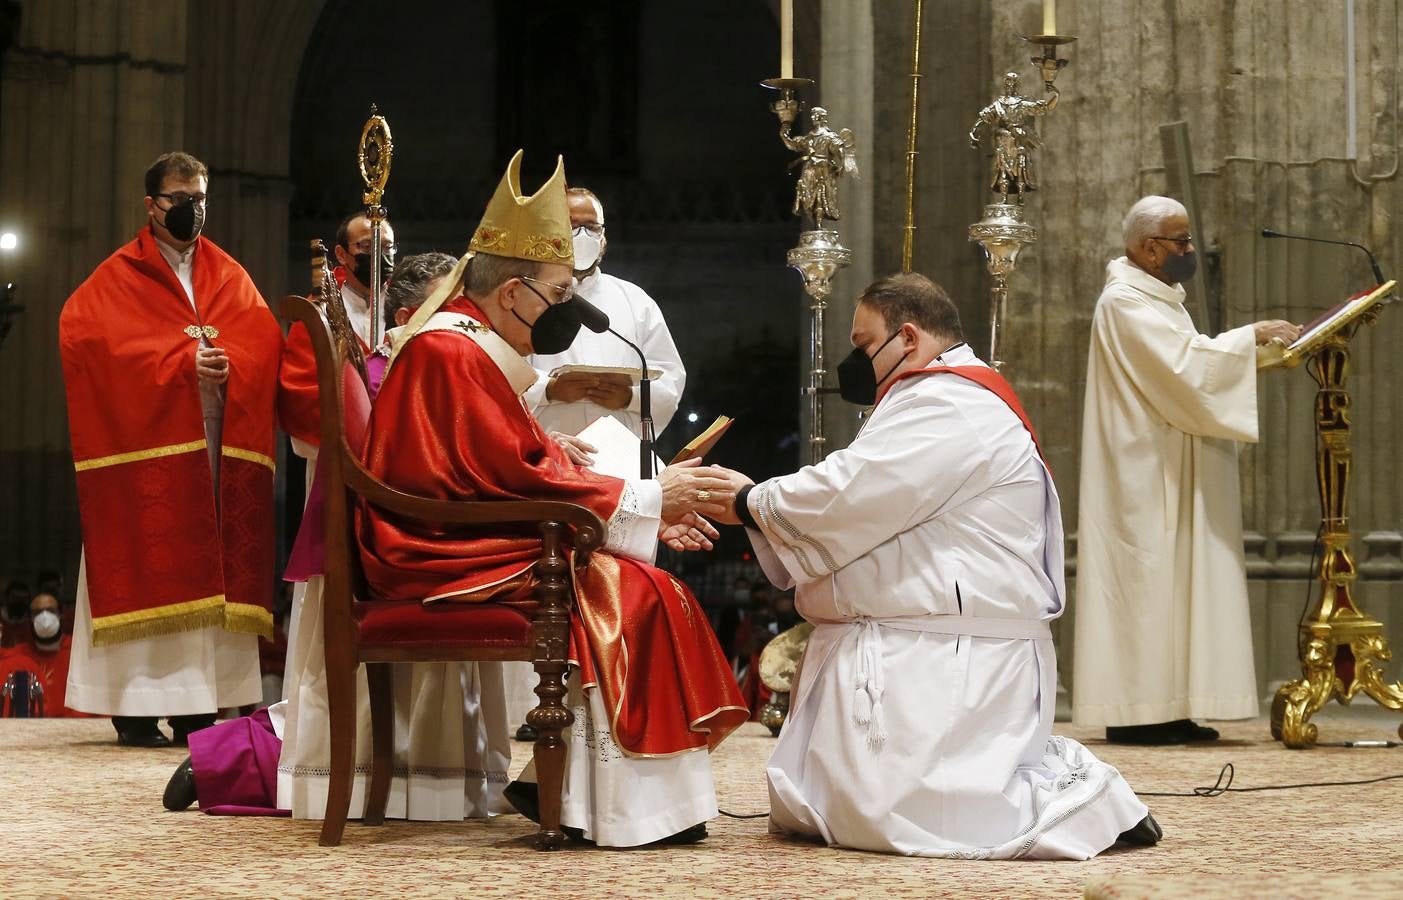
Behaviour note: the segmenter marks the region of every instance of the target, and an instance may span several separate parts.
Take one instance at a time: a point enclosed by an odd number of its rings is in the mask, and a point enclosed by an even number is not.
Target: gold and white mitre
[[[522,196],[520,185],[520,168],[523,152],[518,149],[491,199],[469,245],[469,253],[482,253],[537,262],[562,264],[573,268],[573,245],[567,200],[563,157],[559,157],[554,173],[533,196]]]
[[[393,348],[390,366],[394,363],[403,347],[424,328],[425,323],[446,303],[462,293],[465,271],[470,260],[478,253],[542,263],[557,263],[573,269],[573,245],[567,198],[563,156],[558,156],[556,170],[532,196],[522,195],[520,184],[520,169],[523,150],[518,150],[513,156],[472,237],[468,249],[431,297],[422,304],[403,328],[403,337]]]

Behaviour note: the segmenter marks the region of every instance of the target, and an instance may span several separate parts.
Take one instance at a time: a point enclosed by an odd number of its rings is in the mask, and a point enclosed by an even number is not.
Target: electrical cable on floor
[[[1215,785],[1195,787],[1191,792],[1136,792],[1139,797],[1216,797],[1228,792],[1256,792],[1318,787],[1348,786],[1365,785],[1403,779],[1403,773],[1358,780],[1332,781],[1313,782],[1249,787],[1232,787],[1235,769],[1230,761],[1222,767]],[[1386,745],[1391,746],[1403,746],[1403,743],[1389,741],[1376,744],[1372,742],[1368,746]]]
[[[769,816],[769,811],[750,814],[738,814],[727,811],[723,809],[717,809],[722,816],[738,819],[748,819],[761,818]]]

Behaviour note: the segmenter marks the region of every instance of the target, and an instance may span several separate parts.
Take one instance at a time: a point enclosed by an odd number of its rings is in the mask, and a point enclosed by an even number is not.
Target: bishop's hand
[[[700,465],[700,459],[694,458],[663,468],[656,477],[662,488],[662,502],[661,517],[664,523],[671,525],[680,522],[686,514],[693,512],[712,517],[721,516],[732,505],[733,495],[729,492],[730,482],[718,468]]]
[[[562,448],[571,461],[580,466],[587,467],[593,464],[594,458],[593,454],[597,452],[597,448],[575,436],[556,431],[552,431],[547,434],[552,440]]]
[[[712,524],[696,513],[687,513],[676,523],[662,526],[658,538],[670,548],[679,551],[713,550],[712,540],[719,538],[719,533]]]

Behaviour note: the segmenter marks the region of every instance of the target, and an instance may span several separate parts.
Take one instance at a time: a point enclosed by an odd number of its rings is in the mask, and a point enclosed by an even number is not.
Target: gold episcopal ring
[[[696,491],[696,501],[702,503],[707,503],[711,498],[711,492],[705,489]]]

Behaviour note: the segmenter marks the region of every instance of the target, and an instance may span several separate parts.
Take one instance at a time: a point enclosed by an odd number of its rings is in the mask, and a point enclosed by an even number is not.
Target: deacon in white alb
[[[855,849],[952,858],[1088,859],[1119,841],[1154,844],[1160,829],[1120,775],[1075,741],[1051,735],[1056,687],[1055,651],[1048,626],[1064,609],[1062,528],[1057,493],[1011,387],[964,344],[956,308],[942,289],[919,274],[902,274],[877,281],[861,297],[852,326],[853,354],[837,369],[844,399],[876,408],[854,443],[816,465],[751,487],[737,474],[737,510],[769,578],[782,588],[797,583],[796,607],[815,627],[798,675],[791,710],[768,767],[772,828]]]
[[[1107,726],[1107,740],[1147,745],[1217,739],[1218,732],[1190,720],[1250,718],[1258,714],[1245,574],[1236,441],[1258,440],[1255,346],[1276,338],[1289,342],[1299,336],[1300,327],[1284,321],[1262,321],[1210,337],[1199,333],[1185,308],[1183,282],[1192,277],[1197,262],[1185,207],[1168,197],[1148,196],[1133,205],[1122,225],[1126,255],[1108,263],[1106,285],[1095,307],[1089,353],[1082,444],[1073,714],[1078,725]]]

